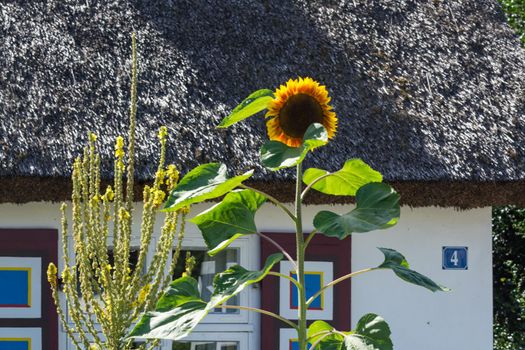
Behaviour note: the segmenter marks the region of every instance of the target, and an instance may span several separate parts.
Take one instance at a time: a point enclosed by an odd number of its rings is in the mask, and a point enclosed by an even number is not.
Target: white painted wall
[[[400,280],[389,271],[379,271],[356,277],[352,282],[352,304],[351,314],[353,325],[365,313],[374,312],[383,316],[391,326],[395,350],[440,350],[444,349],[481,350],[492,349],[492,275],[491,242],[491,215],[490,208],[462,211],[452,209],[428,208],[411,209],[404,207],[399,225],[388,230],[353,235],[351,256],[352,270],[375,266],[382,262],[382,255],[375,247],[392,247],[404,254],[413,268],[453,290],[449,293],[433,293]],[[0,204],[0,228],[60,228],[59,205],[48,203],[30,203],[22,205]],[[294,225],[273,205],[265,205],[256,217],[259,231],[292,232]],[[442,271],[441,256],[442,246],[456,246],[469,246],[469,269],[465,271]],[[248,340],[249,350],[258,350],[259,337],[256,331],[259,327],[259,318],[254,314],[250,319],[250,325],[246,327],[244,334]],[[311,219],[321,208],[343,213],[347,208],[340,206],[309,206],[304,209],[305,230],[312,229]],[[258,242],[252,237],[249,241],[248,253],[255,267],[259,258]],[[258,289],[254,288],[249,291],[251,303],[259,304]],[[190,224],[187,230],[188,237],[198,238],[197,228]],[[196,213],[208,206],[198,205],[192,212]],[[60,348],[65,349],[65,337]]]

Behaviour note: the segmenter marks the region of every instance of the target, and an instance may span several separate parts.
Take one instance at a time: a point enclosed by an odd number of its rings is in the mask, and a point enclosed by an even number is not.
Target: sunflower
[[[326,129],[330,140],[336,132],[337,124],[337,120],[336,115],[329,103],[331,99],[328,95],[326,87],[309,77],[303,78],[300,77],[295,80],[290,79],[285,85],[281,85],[275,92],[275,98],[269,102],[266,117],[270,118],[267,122],[268,135],[271,140],[276,140],[286,144],[292,147],[297,147],[302,144],[304,135],[309,126],[314,123],[321,123]]]

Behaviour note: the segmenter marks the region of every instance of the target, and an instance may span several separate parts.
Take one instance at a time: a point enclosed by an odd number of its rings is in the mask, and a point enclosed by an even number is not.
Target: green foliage
[[[218,163],[208,163],[196,167],[181,179],[177,187],[171,192],[167,201],[164,206],[164,211],[174,211],[189,205],[222,196],[235,188],[248,178],[252,176],[253,171],[249,171],[241,175],[230,178],[227,174],[227,169],[226,165]]]
[[[278,253],[269,256],[263,269],[259,271],[249,271],[240,266],[236,265],[225,271],[215,276],[213,284],[214,290],[210,302],[203,301],[198,290],[198,283],[194,278],[185,276],[175,280],[171,283],[157,303],[155,311],[143,315],[129,336],[141,338],[156,338],[174,340],[178,340],[186,337],[204,317],[211,311],[239,293],[248,286],[262,280],[279,261],[283,258],[282,254]]]
[[[347,214],[341,215],[328,211],[321,211],[315,217],[313,222],[316,229],[327,236],[336,237],[342,240],[354,232],[367,232],[375,230],[388,228],[396,224],[400,216],[399,195],[389,185],[382,183],[368,183],[360,188],[356,194],[356,207]]]
[[[515,30],[520,37],[521,41],[525,46],[525,0],[499,0],[506,15],[508,20],[509,25]]]
[[[359,158],[346,161],[342,169],[336,172],[332,173],[322,169],[312,168],[307,169],[303,176],[303,181],[306,185],[310,185],[316,190],[325,194],[343,196],[355,196],[358,189],[364,185],[371,182],[382,182],[382,175],[373,169]]]
[[[387,248],[377,248],[384,254],[385,258],[383,263],[376,268],[381,269],[390,269],[400,278],[408,282],[428,289],[433,292],[440,291],[449,291],[449,289],[439,285],[427,277],[417,272],[410,269],[410,266],[404,256],[395,250]]]
[[[525,239],[523,226],[525,221],[525,210],[510,206],[493,208],[493,261],[494,305],[494,350],[525,350]],[[499,0],[506,15],[509,25],[516,31],[525,47],[525,0]]]
[[[252,93],[244,100],[233,110],[231,114],[222,120],[218,127],[221,128],[226,128],[255,114],[267,108],[268,103],[275,97],[272,91],[267,89],[262,89]]]
[[[323,350],[393,350],[393,344],[390,338],[391,333],[388,325],[383,318],[375,314],[370,313],[363,316],[358,322],[354,331],[350,332],[338,332],[330,325],[324,321],[316,321],[312,323],[308,330],[308,336],[312,344],[318,344],[316,349]]]
[[[248,234],[256,234],[257,230],[254,219],[255,213],[267,199],[264,196],[251,190],[236,190],[226,195],[223,201],[195,217],[191,221],[197,225],[200,229],[208,249],[208,253],[211,257],[229,246],[230,243],[240,236]]]
[[[160,299],[154,312],[145,313],[131,333],[131,337],[157,338],[175,340],[183,338],[213,309],[220,306],[255,311],[275,318],[297,330],[299,349],[304,350],[311,344],[310,349],[373,350],[391,350],[390,329],[382,318],[374,314],[367,314],[358,322],[356,330],[349,332],[341,332],[322,321],[315,322],[307,329],[307,309],[310,302],[306,297],[305,266],[305,254],[308,243],[318,233],[343,239],[354,232],[366,232],[391,227],[397,223],[400,215],[399,196],[389,185],[382,183],[382,175],[357,158],[347,161],[341,170],[332,174],[322,169],[308,169],[303,177],[302,163],[309,152],[328,143],[328,132],[322,124],[311,123],[305,132],[300,146],[292,147],[277,141],[269,141],[261,147],[261,161],[264,166],[274,171],[296,165],[296,197],[294,213],[272,196],[246,186],[241,183],[251,176],[252,171],[229,179],[225,165],[214,163],[199,166],[186,175],[171,193],[165,205],[166,210],[175,210],[196,203],[226,195],[221,202],[191,220],[199,227],[212,256],[225,248],[234,240],[242,235],[257,234],[273,243],[283,253],[270,256],[262,271],[248,271],[237,265],[215,276],[212,299],[207,303],[203,301],[197,289],[197,281],[187,276],[174,281]],[[258,282],[270,273],[295,284],[298,291],[298,321],[295,323],[269,311],[241,306],[222,304],[250,284]],[[287,214],[295,225],[297,258],[293,259],[286,250],[257,230],[254,219],[256,211],[269,199]],[[305,241],[302,226],[302,206],[305,197],[311,188],[326,194],[355,196],[357,206],[347,214],[340,215],[327,211],[319,212],[314,219],[315,229]],[[433,291],[443,291],[447,290],[424,276],[410,269],[406,259],[399,253],[390,249],[380,248],[385,255],[385,261],[377,267],[366,269],[340,277],[323,286],[310,300],[340,282],[359,274],[381,269],[390,269],[402,279]],[[261,90],[249,96],[219,127],[227,127],[262,109],[269,92]],[[294,268],[298,280],[269,270],[285,256]],[[308,185],[303,192],[302,185],[303,181]],[[242,186],[244,190],[233,190]]]
[[[494,348],[498,350],[525,350],[525,209],[509,206],[505,207],[497,207],[493,209],[493,277],[494,299]]]
[[[315,123],[308,127],[304,135],[303,145],[299,147],[291,147],[278,141],[267,141],[261,148],[260,153],[261,163],[266,167],[274,171],[295,166],[303,161],[309,151],[324,145],[328,142],[328,134],[325,128],[321,124]]]

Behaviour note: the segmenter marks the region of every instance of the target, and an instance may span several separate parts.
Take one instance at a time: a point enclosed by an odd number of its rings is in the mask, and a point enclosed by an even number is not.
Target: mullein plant
[[[137,104],[137,71],[136,38],[132,36],[132,68],[130,124],[126,151],[124,138],[117,137],[115,147],[114,183],[102,192],[100,176],[100,157],[96,150],[96,135],[89,133],[89,143],[81,156],[74,161],[72,176],[72,225],[68,223],[67,205],[62,203],[62,232],[63,268],[60,279],[55,264],[49,264],[47,274],[60,320],[72,343],[76,349],[124,350],[131,349],[152,349],[159,344],[159,340],[148,340],[137,345],[125,336],[140,314],[153,309],[161,293],[171,281],[183,240],[185,218],[189,207],[182,206],[164,215],[164,220],[151,262],[147,263],[147,254],[152,244],[158,212],[168,193],[177,187],[179,173],[174,165],[165,166],[165,154],[168,129],[161,127],[158,136],[160,144],[160,158],[155,178],[152,185],[144,187],[140,232],[134,233],[132,228],[135,214],[134,207],[134,153]],[[133,247],[131,240],[135,234],[141,239],[137,247]],[[137,254],[135,264],[132,268],[130,256],[133,249]],[[167,264],[175,245],[175,249],[169,268]],[[72,237],[72,252],[69,242]]]
[[[253,175],[253,170],[230,178],[225,164],[211,163],[198,166],[183,177],[176,188],[171,192],[163,208],[168,213],[192,204],[224,196],[219,203],[190,220],[199,227],[207,246],[209,255],[213,256],[227,247],[232,241],[244,235],[256,235],[271,242],[280,252],[269,256],[260,271],[249,271],[238,265],[216,275],[211,300],[205,301],[200,297],[197,280],[187,276],[174,280],[159,300],[154,312],[145,312],[129,336],[136,337],[178,340],[187,336],[206,315],[217,307],[235,308],[254,311],[277,319],[296,330],[300,350],[350,349],[355,350],[393,350],[389,326],[382,317],[371,313],[364,315],[358,322],[355,330],[337,330],[325,321],[315,321],[307,328],[307,309],[318,296],[339,283],[357,275],[379,270],[390,270],[401,279],[435,292],[448,290],[419,273],[412,270],[404,256],[393,249],[379,248],[384,255],[384,261],[377,266],[340,276],[324,286],[315,294],[307,297],[305,285],[305,257],[309,243],[315,235],[324,235],[342,240],[353,234],[389,228],[397,223],[400,217],[399,194],[383,181],[382,175],[359,159],[349,159],[336,173],[312,167],[303,172],[303,160],[313,150],[326,145],[334,137],[337,126],[337,117],[329,104],[330,100],[326,88],[310,78],[298,78],[280,86],[276,91],[265,89],[252,93],[220,123],[219,128],[229,127],[265,109],[269,139],[260,149],[260,160],[263,166],[273,171],[292,167],[296,167],[296,186],[294,211],[270,195],[242,183]],[[249,285],[259,282],[268,275],[286,279],[297,288],[298,320],[292,321],[270,311],[244,306],[223,305],[226,301],[239,293]],[[276,242],[258,231],[254,219],[256,212],[266,201],[277,205],[295,226],[296,248],[295,259]],[[329,211],[321,211],[313,217],[313,231],[306,236],[303,227],[302,204],[312,189],[328,195],[355,197],[355,206],[347,213],[342,215]],[[283,259],[288,259],[293,267],[296,278],[272,271],[273,267]]]

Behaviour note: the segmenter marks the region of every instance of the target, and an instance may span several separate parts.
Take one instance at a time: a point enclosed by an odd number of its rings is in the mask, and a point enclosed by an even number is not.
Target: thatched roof
[[[289,192],[290,173],[270,173],[259,168],[258,150],[266,136],[262,116],[223,132],[214,127],[247,93],[260,88],[273,88],[291,77],[312,76],[328,86],[340,122],[336,140],[312,157],[308,165],[338,169],[347,158],[360,157],[385,174],[386,179],[405,189],[405,202],[414,205],[440,205],[473,206],[525,202],[515,190],[522,190],[525,175],[525,54],[495,0],[366,0],[326,1],[268,0],[193,1],[173,0],[70,0],[24,1],[0,2],[0,201],[57,200],[65,197],[71,163],[85,142],[88,129],[98,134],[109,175],[112,144],[116,135],[125,133],[129,103],[130,32],[138,32],[140,64],[138,135],[138,179],[151,179],[158,149],[155,135],[159,126],[167,125],[171,133],[169,158],[181,166],[183,172],[202,162],[224,161],[236,172],[257,167],[256,183],[268,185],[276,194]],[[37,183],[47,190],[33,191]]]

